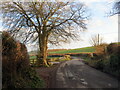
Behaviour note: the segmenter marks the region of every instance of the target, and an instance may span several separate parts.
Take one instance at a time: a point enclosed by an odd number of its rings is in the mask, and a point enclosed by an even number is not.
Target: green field
[[[86,47],[84,48],[72,49],[66,50],[62,50],[49,52],[49,54],[61,54],[74,53],[88,53],[95,52],[95,47]],[[30,56],[30,61],[32,65],[33,62],[33,58],[35,63],[36,62],[36,58],[38,57],[35,56]],[[48,55],[47,59],[55,58],[59,58],[57,57],[49,57]]]
[[[86,47],[84,48],[72,49],[59,51],[49,52],[49,54],[60,54],[73,53],[80,53],[85,52],[86,53],[90,53],[95,51],[95,48],[93,47]]]
[[[83,48],[71,49],[65,50],[51,51],[50,50],[49,55],[50,55],[54,54],[52,55],[56,54],[58,55],[61,54],[69,54],[67,53],[71,54],[69,53],[73,54],[84,53],[91,53],[95,52],[95,47],[85,47]],[[30,56],[30,62],[33,63],[33,59],[35,63],[37,61],[37,57],[35,56]],[[55,58],[59,58],[57,57],[49,57],[48,55],[47,59]],[[116,44],[120,45],[120,42],[116,42]],[[35,53],[35,51],[33,52]],[[35,55],[37,54],[33,54]]]
[[[113,42],[116,44],[120,45],[120,42]]]
[[[38,57],[34,56],[30,56],[30,59],[36,59]]]
[[[62,50],[60,51],[49,52],[49,54],[60,54],[73,53],[81,53],[85,52],[86,53],[90,53],[95,51],[95,48],[93,47],[87,47],[83,48],[73,49],[66,50]],[[36,56],[30,56],[30,59],[36,59]],[[50,59],[52,57],[47,57]]]

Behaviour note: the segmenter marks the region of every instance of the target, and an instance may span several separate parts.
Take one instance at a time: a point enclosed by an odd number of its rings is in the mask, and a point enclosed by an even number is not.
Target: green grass
[[[36,59],[38,57],[34,56],[30,56],[30,59]]]
[[[61,51],[49,52],[49,54],[60,54],[73,53],[80,53],[84,52],[88,53],[96,51],[95,50],[95,48],[93,47],[86,47],[84,48],[73,49],[65,50]]]
[[[113,42],[112,44],[117,44],[117,45],[120,45],[120,42]],[[111,43],[110,44],[111,44]]]
[[[120,42],[113,42],[116,44],[120,45]]]
[[[82,52],[90,53],[95,51],[95,48],[93,47],[78,48],[78,49],[69,49],[70,50],[54,51],[54,52],[49,52],[49,54],[83,53]],[[37,58],[36,56],[30,56],[30,62],[32,63],[32,61],[33,59],[36,60]],[[48,55],[47,59],[51,59],[51,58],[58,58],[58,57],[49,57]],[[36,62],[36,61],[35,62]]]
[[[93,47],[86,47],[84,48],[72,49],[59,51],[49,52],[49,54],[60,54],[73,53],[82,53],[83,52],[90,53],[95,51],[95,48]],[[33,59],[36,60],[38,58],[35,56],[30,56],[30,61],[32,65],[33,62],[32,61]],[[48,55],[47,59],[55,58],[59,58],[57,57],[49,57]],[[37,61],[35,61],[35,62],[36,62]]]

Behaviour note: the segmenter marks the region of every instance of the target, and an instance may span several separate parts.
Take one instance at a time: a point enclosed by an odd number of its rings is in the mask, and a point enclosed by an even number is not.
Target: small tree
[[[99,35],[95,35],[91,37],[90,41],[89,41],[92,46],[97,46],[103,43],[103,37],[102,37],[98,34]]]

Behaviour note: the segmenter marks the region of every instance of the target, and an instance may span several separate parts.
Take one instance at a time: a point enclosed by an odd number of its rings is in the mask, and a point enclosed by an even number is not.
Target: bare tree
[[[116,2],[114,2],[114,4],[111,14],[112,15],[120,14],[120,0],[116,0]]]
[[[103,43],[103,36],[102,38],[99,34],[97,35],[92,36],[90,40],[90,44],[93,46],[97,46]]]
[[[88,15],[86,13],[86,8],[84,4],[76,2],[58,2],[56,1],[52,2],[10,2],[2,3],[1,8],[2,6],[3,22],[5,29],[6,29],[15,36],[18,37],[23,37],[23,41],[26,42],[30,41],[34,42],[38,42],[39,44],[40,57],[42,58],[41,61],[43,64],[48,66],[46,58],[47,56],[47,44],[49,43],[56,44],[60,42],[61,41],[65,42],[70,39],[76,39],[78,30],[79,31],[87,29],[86,28],[86,20],[88,19]]]

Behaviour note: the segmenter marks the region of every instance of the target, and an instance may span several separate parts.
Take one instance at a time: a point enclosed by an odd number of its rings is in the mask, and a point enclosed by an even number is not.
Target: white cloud
[[[104,37],[104,41],[109,43],[112,42],[118,41],[118,18],[116,14],[115,16],[109,17],[104,18],[106,19],[94,18],[93,18],[92,22],[89,24],[88,33],[92,35],[100,33],[99,34]]]
[[[79,1],[88,3],[97,2],[115,2],[117,0],[77,0]]]
[[[118,15],[114,15],[114,16],[109,17],[110,21],[116,23],[118,23]]]
[[[96,19],[96,21],[93,21],[92,26],[95,27],[101,27],[106,24],[105,23],[104,21],[100,19]],[[94,20],[95,20],[95,19],[94,18]]]

